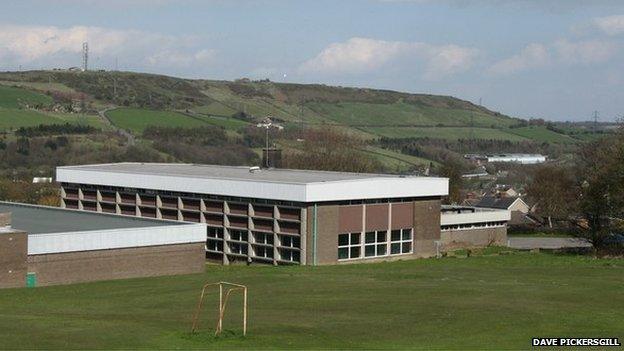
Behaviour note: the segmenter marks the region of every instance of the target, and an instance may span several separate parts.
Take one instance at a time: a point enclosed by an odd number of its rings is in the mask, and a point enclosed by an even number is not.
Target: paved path
[[[118,107],[106,107],[105,109],[98,111],[98,114],[101,119],[107,124],[113,128],[118,133],[123,136],[127,139],[129,145],[135,145],[135,139],[133,135],[127,131],[123,129],[119,128],[113,124],[109,117],[105,114],[109,111],[116,109]]]
[[[566,237],[510,237],[508,239],[509,247],[517,249],[533,249],[537,248],[548,249],[572,248],[579,247],[591,247],[591,244],[588,243],[576,238]]]

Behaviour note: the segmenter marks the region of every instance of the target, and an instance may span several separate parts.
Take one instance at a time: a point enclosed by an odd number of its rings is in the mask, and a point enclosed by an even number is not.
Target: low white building
[[[532,164],[537,164],[546,162],[546,156],[539,154],[494,154],[490,155],[486,155],[487,161],[489,163],[495,162],[504,163],[509,163]]]

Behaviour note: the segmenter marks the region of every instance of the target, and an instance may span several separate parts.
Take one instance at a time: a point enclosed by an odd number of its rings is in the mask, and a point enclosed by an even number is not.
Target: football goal
[[[207,290],[213,288],[218,288],[219,297],[218,314],[218,320],[215,332],[215,336],[220,334],[223,330],[223,320],[228,301],[232,293],[240,291],[243,295],[243,335],[246,336],[247,326],[247,287],[243,285],[226,282],[218,282],[214,283],[208,283],[203,286],[195,314],[193,320],[192,333],[195,333],[198,329],[200,316]]]

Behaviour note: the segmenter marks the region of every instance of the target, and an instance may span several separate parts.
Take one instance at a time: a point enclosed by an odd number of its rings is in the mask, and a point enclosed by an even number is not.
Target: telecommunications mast
[[[88,44],[87,42],[83,42],[83,61],[82,72],[87,71],[88,67]]]

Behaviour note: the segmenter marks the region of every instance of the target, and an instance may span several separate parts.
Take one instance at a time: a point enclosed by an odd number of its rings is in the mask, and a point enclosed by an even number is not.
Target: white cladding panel
[[[491,222],[504,221],[509,221],[511,218],[511,212],[507,210],[493,210],[489,211],[478,211],[471,213],[441,213],[441,226],[448,225],[464,224],[475,223]]]
[[[355,199],[437,196],[443,196],[448,194],[448,178],[410,177],[384,177],[299,184],[295,183],[236,180],[226,179],[167,176],[72,169],[57,168],[57,182],[64,182],[136,188],[230,196],[281,200],[301,202],[332,201]]]
[[[202,224],[190,224],[179,225],[102,230],[41,234],[28,234],[28,255],[45,254],[68,252],[100,250],[176,244],[205,242],[206,234],[206,227]]]

